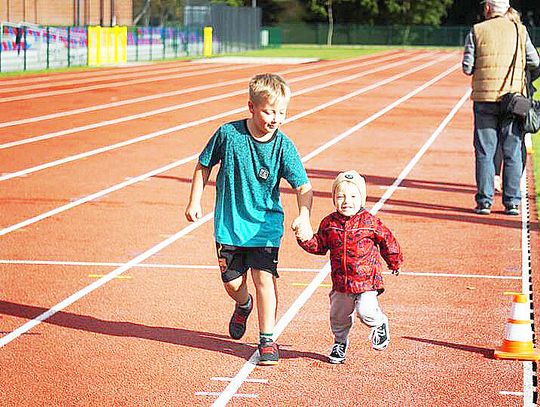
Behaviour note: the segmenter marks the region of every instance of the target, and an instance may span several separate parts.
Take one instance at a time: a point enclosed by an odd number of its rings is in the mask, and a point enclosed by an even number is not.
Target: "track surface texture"
[[[460,53],[429,50],[396,50],[354,59],[293,65],[207,64],[176,62],[78,72],[0,78],[0,382],[2,406],[170,406],[528,406],[536,403],[536,363],[494,360],[492,351],[502,343],[512,300],[504,291],[532,291],[535,341],[539,333],[538,227],[530,161],[524,179],[524,217],[505,216],[500,194],[489,217],[473,213],[475,188],[469,79],[460,72]],[[206,217],[192,225],[184,219],[192,172],[199,153],[219,124],[247,116],[247,84],[250,77],[263,71],[281,73],[294,91],[284,130],[302,155],[315,195],[311,224],[315,227],[332,210],[331,183],[340,170],[356,169],[367,178],[369,209],[394,231],[406,258],[400,277],[385,274],[386,291],[379,300],[390,321],[391,343],[383,353],[372,350],[367,337],[370,331],[356,319],[345,364],[333,365],[326,361],[332,339],[328,319],[329,310],[327,257],[309,255],[300,249],[289,226],[297,212],[295,197],[288,184],[281,185],[287,226],[280,253],[277,340],[281,348],[280,364],[271,368],[254,366],[258,330],[255,315],[250,318],[246,335],[240,342],[228,337],[227,324],[234,306],[222,287],[215,255],[212,223],[214,195],[213,182],[206,190],[202,200]]]

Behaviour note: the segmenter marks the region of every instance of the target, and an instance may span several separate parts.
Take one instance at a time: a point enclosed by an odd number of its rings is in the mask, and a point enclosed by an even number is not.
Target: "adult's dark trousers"
[[[520,181],[523,168],[522,149],[522,131],[518,123],[501,112],[500,103],[496,102],[474,102],[473,106],[474,114],[474,141],[477,191],[475,198],[477,204],[493,204],[495,166],[494,161],[498,144],[502,150],[503,162],[503,170],[502,174],[503,184],[503,205],[519,205],[521,200]]]

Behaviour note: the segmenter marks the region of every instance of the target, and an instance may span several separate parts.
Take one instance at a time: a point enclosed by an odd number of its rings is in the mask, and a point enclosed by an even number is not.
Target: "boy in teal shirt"
[[[292,228],[301,232],[311,230],[309,219],[313,193],[300,157],[292,141],[279,130],[279,126],[284,123],[291,92],[287,84],[280,76],[273,74],[259,74],[250,79],[248,107],[252,117],[222,125],[215,133],[201,153],[193,175],[190,198],[185,214],[188,221],[196,221],[202,217],[201,198],[213,166],[220,164],[216,180],[216,195],[214,229],[218,259],[225,291],[237,303],[229,324],[229,332],[232,338],[241,339],[245,332],[247,319],[253,309],[253,299],[247,289],[247,270],[250,269],[255,287],[260,334],[259,345],[259,365],[276,365],[279,358],[278,347],[273,338],[277,306],[278,251],[283,233],[284,213],[280,200],[279,185],[282,177],[296,190],[299,214],[292,223]]]

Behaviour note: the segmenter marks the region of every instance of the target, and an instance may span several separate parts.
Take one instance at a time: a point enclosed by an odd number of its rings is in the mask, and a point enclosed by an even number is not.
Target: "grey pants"
[[[332,290],[330,293],[330,322],[332,331],[336,342],[346,343],[353,323],[354,312],[363,323],[369,327],[376,327],[387,321],[387,318],[380,308],[379,305],[376,291],[370,291],[359,294],[353,294],[343,293]]]
[[[501,148],[503,163],[502,173],[503,183],[503,202],[504,206],[519,204],[521,200],[520,179],[524,168],[523,163],[523,147],[522,132],[517,122],[507,119],[501,111],[500,103],[490,102],[474,102],[474,143],[476,167],[476,174],[477,192],[475,198],[477,204],[493,204],[495,165],[495,160],[498,148]]]

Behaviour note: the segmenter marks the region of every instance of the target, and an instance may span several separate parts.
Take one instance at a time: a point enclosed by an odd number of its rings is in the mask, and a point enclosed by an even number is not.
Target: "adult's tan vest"
[[[517,24],[519,35],[519,43],[515,65],[514,77],[512,81],[512,62],[516,47],[516,27],[514,23],[505,17],[496,17],[474,25],[475,47],[475,55],[474,72],[472,80],[472,100],[483,102],[494,102],[499,100],[502,95],[511,92],[523,93],[525,88],[526,46],[526,28],[521,24]]]

